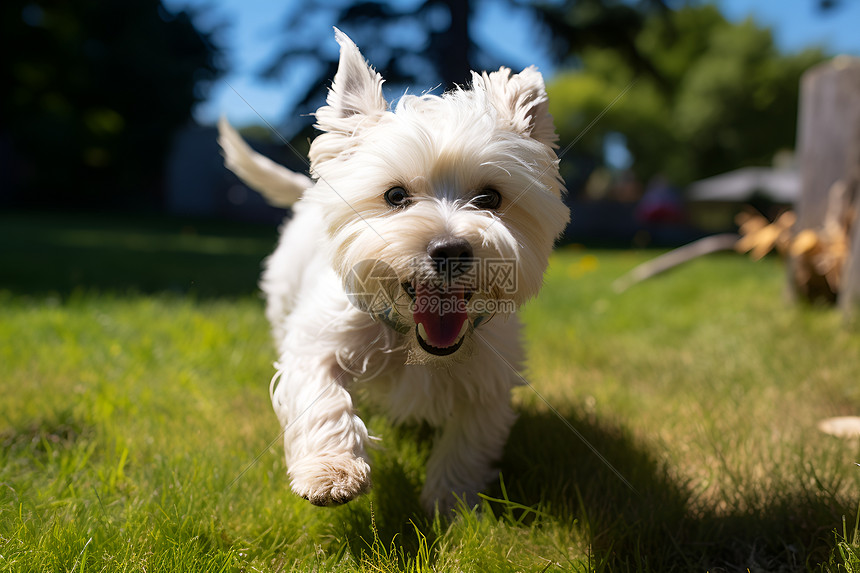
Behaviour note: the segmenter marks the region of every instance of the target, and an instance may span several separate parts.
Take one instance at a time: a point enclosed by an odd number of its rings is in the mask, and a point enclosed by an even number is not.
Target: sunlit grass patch
[[[860,412],[860,338],[842,329],[836,312],[789,305],[782,299],[783,268],[776,258],[755,263],[735,255],[709,256],[615,295],[609,285],[652,253],[562,249],[553,258],[542,295],[523,310],[529,386],[518,388],[513,398],[519,413],[495,482],[478,512],[463,508],[453,519],[425,516],[417,501],[434,432],[424,427],[397,428],[376,411],[361,412],[382,443],[372,451],[374,492],[341,508],[316,508],[289,493],[278,426],[267,396],[274,355],[256,282],[268,230],[247,237],[255,247],[222,266],[219,256],[184,246],[185,281],[209,286],[182,289],[156,269],[161,246],[145,264],[124,266],[119,287],[110,278],[111,249],[102,265],[96,239],[92,262],[76,263],[80,246],[53,245],[51,260],[64,269],[82,268],[90,281],[54,289],[37,282],[38,272],[0,286],[0,570],[113,571],[523,571],[858,570],[857,537],[852,528],[860,495],[860,444],[819,433],[814,426],[821,418]],[[129,238],[154,235],[166,245],[183,227],[142,222]],[[226,245],[244,229],[211,227],[197,233],[205,244]],[[120,244],[117,225],[109,222],[86,231]],[[25,244],[25,230],[0,226],[7,244]],[[126,288],[138,275],[150,282],[145,289]]]

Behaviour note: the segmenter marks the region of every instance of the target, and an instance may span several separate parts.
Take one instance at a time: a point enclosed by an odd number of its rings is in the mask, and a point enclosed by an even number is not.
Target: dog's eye
[[[384,197],[388,204],[393,207],[404,207],[409,205],[410,201],[408,192],[402,187],[394,187],[385,192]]]
[[[501,204],[501,194],[494,189],[488,188],[479,192],[471,202],[476,208],[488,210],[493,210],[498,208]]]

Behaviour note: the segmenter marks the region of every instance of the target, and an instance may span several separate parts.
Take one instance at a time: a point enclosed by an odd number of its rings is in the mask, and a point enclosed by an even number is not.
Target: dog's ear
[[[509,129],[555,148],[558,137],[555,131],[552,117],[548,110],[548,99],[543,78],[536,67],[532,66],[517,74],[512,74],[510,69],[503,67],[496,72],[479,74],[473,72],[473,89],[484,91],[502,121],[507,123]]]
[[[327,97],[327,105],[320,108],[316,113],[318,127],[324,131],[352,134],[359,125],[370,117],[379,117],[388,107],[383,97],[381,87],[384,80],[381,75],[373,70],[367,63],[357,47],[347,35],[335,27],[335,37],[340,47],[340,57],[337,71]]]

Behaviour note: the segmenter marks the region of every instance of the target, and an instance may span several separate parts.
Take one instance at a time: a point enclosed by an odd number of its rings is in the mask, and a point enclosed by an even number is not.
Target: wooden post
[[[843,313],[846,323],[853,328],[857,327],[860,322],[860,232],[860,226],[855,222],[852,240],[850,244],[850,255],[843,274],[842,283],[842,289],[839,295],[839,306]]]
[[[855,327],[859,324],[860,312],[860,120],[855,125],[855,134],[849,151],[848,164],[848,175],[846,180],[848,199],[850,203],[846,217],[850,219],[852,224],[848,241],[849,252],[842,276],[838,302],[844,316],[846,324]],[[860,88],[855,96],[860,100]]]
[[[802,180],[802,194],[796,205],[797,217],[794,236],[807,229],[818,231],[824,228],[828,212],[830,191],[838,181],[850,188],[852,198],[857,185],[852,179],[858,172],[856,165],[860,158],[860,58],[840,56],[806,71],[801,80],[801,92],[798,127],[798,146]],[[860,240],[855,235],[844,275],[848,282],[840,281],[839,293],[833,291],[825,280],[804,284],[797,281],[804,261],[799,257],[790,255],[788,267],[788,290],[794,299],[835,302],[838,296],[843,310],[851,307],[860,295],[860,250],[856,245]]]

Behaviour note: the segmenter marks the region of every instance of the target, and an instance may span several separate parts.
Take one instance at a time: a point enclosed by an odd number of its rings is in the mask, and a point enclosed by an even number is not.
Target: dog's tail
[[[248,145],[223,116],[218,123],[219,135],[218,141],[223,151],[227,168],[234,172],[245,184],[261,193],[270,204],[281,207],[288,207],[298,201],[305,189],[309,188],[314,184],[310,178],[302,174],[293,172],[256,152]]]

